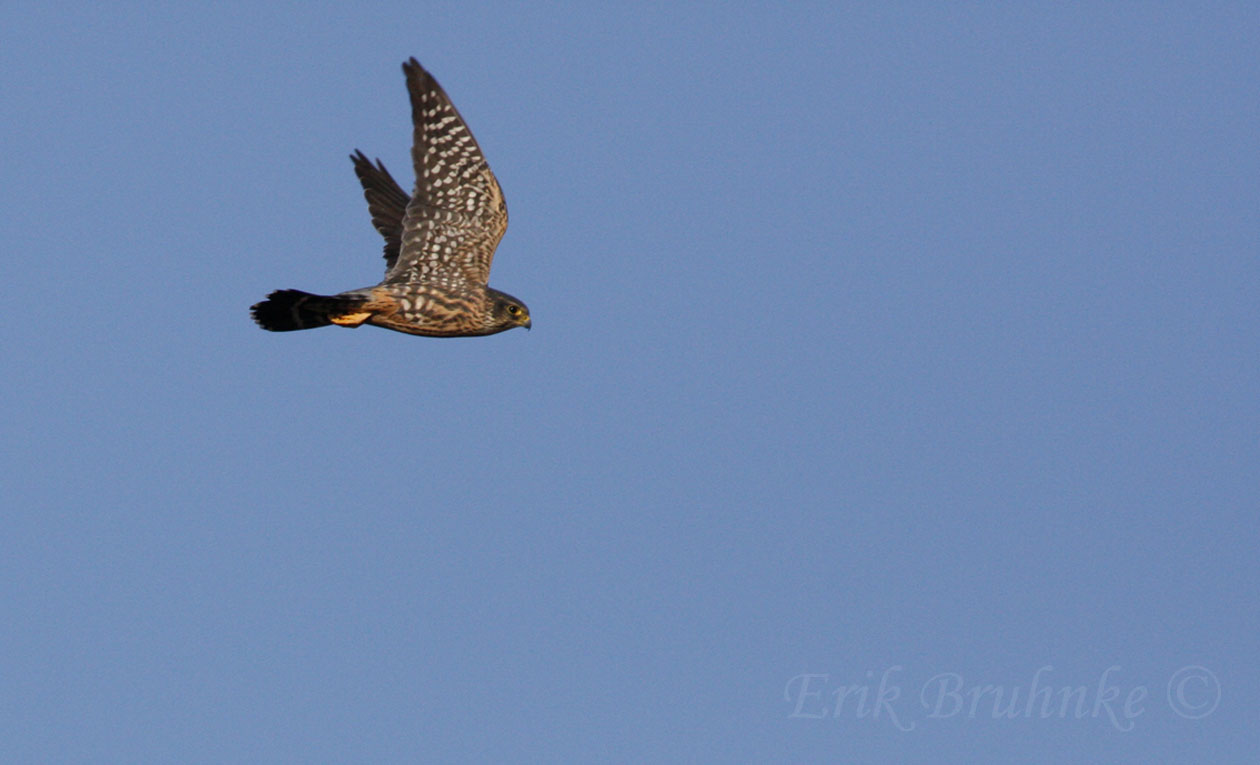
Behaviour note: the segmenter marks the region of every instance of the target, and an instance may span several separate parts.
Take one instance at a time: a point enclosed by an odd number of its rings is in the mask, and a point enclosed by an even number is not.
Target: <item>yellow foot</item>
[[[372,312],[361,312],[357,313],[352,313],[329,317],[334,324],[350,327],[357,327],[363,324],[366,320],[372,316]]]

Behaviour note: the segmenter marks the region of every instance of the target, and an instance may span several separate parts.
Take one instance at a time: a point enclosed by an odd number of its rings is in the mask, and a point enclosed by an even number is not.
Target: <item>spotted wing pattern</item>
[[[385,239],[384,255],[387,273],[394,268],[399,256],[402,238],[404,214],[410,198],[391,176],[379,159],[373,164],[362,152],[357,150],[351,157],[356,174],[361,182],[374,226]]]
[[[400,255],[385,276],[387,282],[457,279],[485,286],[495,250],[507,227],[507,211],[499,184],[468,127],[437,81],[413,58],[403,65],[412,107],[413,135],[412,157],[416,175],[415,190],[405,210]]]

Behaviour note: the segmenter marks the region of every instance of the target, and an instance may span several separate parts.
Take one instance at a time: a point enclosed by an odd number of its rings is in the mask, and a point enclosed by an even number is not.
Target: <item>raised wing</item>
[[[494,252],[507,226],[507,212],[501,189],[471,132],[437,81],[413,58],[403,64],[412,108],[413,128],[412,156],[416,174],[415,190],[405,210],[400,257],[386,276],[387,281],[417,281],[443,276],[457,276],[479,284],[487,283]]]
[[[393,269],[399,257],[403,230],[403,221],[409,197],[391,176],[378,158],[374,166],[360,150],[351,155],[356,174],[361,183],[374,226],[385,239],[384,254],[387,274]]]

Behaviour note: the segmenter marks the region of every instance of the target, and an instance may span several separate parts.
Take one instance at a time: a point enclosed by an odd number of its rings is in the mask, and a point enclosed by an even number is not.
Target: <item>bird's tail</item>
[[[280,332],[315,328],[335,324],[352,327],[359,326],[371,316],[371,312],[361,310],[367,301],[364,297],[336,296],[321,296],[297,290],[286,289],[272,292],[266,300],[251,306],[251,314],[256,323],[263,329]]]

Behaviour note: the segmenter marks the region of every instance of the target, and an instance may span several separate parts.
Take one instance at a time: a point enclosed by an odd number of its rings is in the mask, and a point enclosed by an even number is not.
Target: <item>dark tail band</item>
[[[333,324],[333,318],[353,311],[363,301],[317,295],[297,290],[286,289],[272,292],[266,300],[251,306],[251,316],[262,329],[279,332],[316,328]]]

